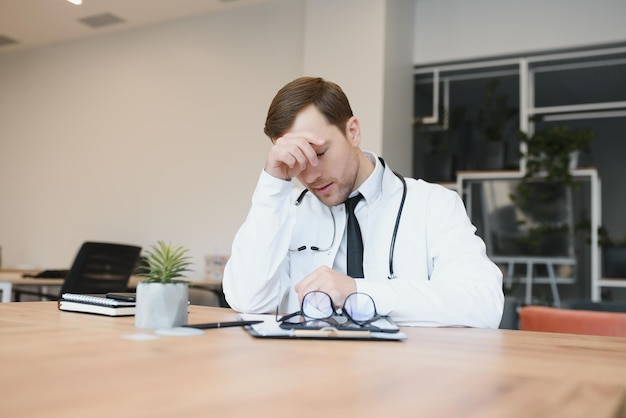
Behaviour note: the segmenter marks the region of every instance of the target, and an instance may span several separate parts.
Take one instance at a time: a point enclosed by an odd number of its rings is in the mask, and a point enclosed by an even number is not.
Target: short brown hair
[[[263,132],[273,141],[283,135],[292,125],[298,113],[312,103],[323,114],[330,124],[338,127],[341,132],[345,132],[347,122],[353,115],[348,99],[342,89],[336,84],[317,77],[300,77],[290,82],[280,89],[274,98],[269,108]]]

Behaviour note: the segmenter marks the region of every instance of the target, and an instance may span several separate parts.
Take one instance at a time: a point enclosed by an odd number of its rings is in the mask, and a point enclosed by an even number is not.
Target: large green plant
[[[611,236],[606,226],[599,226],[597,232],[598,230],[598,246],[605,248],[612,247],[626,247],[626,234],[621,238],[615,238]],[[590,221],[588,219],[584,219],[577,224],[576,227],[577,232],[587,243],[591,244],[591,239],[590,235],[591,225]]]
[[[573,153],[580,152],[589,154],[591,150],[590,146],[595,137],[595,133],[589,129],[571,129],[567,126],[551,126],[528,137],[524,132],[520,132],[520,139],[526,146],[526,151],[523,156],[526,160],[526,179],[545,176],[547,181],[551,181],[568,184],[572,184],[572,179],[570,167],[570,162]]]
[[[190,271],[191,262],[190,257],[186,255],[188,250],[180,245],[167,244],[163,241],[159,241],[153,245],[146,251],[145,264],[139,267],[139,275],[145,278],[144,282],[151,283],[187,283],[187,281],[176,278],[182,277],[183,273]]]
[[[508,106],[508,96],[505,94],[498,94],[498,89],[500,82],[500,78],[494,78],[488,85],[483,96],[480,107],[478,111],[477,128],[481,133],[484,140],[493,142],[498,141],[503,141],[507,124],[517,116],[519,110]]]
[[[623,238],[613,238],[611,237],[607,228],[602,226],[598,228],[598,244],[602,247],[626,247],[626,233]]]
[[[523,238],[525,244],[539,254],[558,247],[558,243],[563,240],[571,227],[564,220],[554,221],[544,221],[550,219],[554,209],[553,206],[565,201],[566,189],[578,185],[572,175],[570,161],[574,152],[591,153],[590,145],[595,137],[594,132],[588,129],[571,129],[566,126],[551,126],[529,137],[522,132],[520,140],[527,145],[524,155],[526,159],[526,173],[516,188],[515,193],[511,195],[511,199],[518,208],[525,214],[530,222],[528,226],[528,235]],[[525,219],[521,224],[529,223]]]
[[[545,203],[552,199],[551,190],[557,190],[563,186],[570,186],[575,184],[571,171],[570,161],[574,153],[579,152],[590,154],[591,150],[590,145],[595,138],[594,132],[589,129],[571,129],[567,126],[551,126],[534,134],[530,137],[523,132],[520,132],[520,141],[526,145],[526,151],[523,155],[526,160],[526,173],[517,187],[516,192],[511,198],[523,211],[533,208],[540,209],[537,203]],[[543,191],[538,194],[537,187],[532,187],[538,182],[544,183]]]

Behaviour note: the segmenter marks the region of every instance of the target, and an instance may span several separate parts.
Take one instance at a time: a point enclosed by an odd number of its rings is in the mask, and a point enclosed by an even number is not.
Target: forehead
[[[309,131],[318,134],[326,133],[331,129],[336,127],[330,124],[323,114],[312,104],[311,104],[300,111],[296,116],[292,125],[288,131],[289,132]]]

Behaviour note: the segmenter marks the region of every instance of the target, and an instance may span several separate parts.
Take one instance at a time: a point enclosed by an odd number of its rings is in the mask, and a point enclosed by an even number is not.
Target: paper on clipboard
[[[378,332],[354,330],[340,330],[330,327],[317,330],[287,329],[282,329],[276,320],[275,315],[267,314],[239,314],[243,320],[259,320],[264,322],[244,327],[253,337],[262,338],[299,338],[322,339],[345,339],[368,340],[382,340],[401,341],[407,338],[405,334],[401,332],[387,333],[389,332]]]

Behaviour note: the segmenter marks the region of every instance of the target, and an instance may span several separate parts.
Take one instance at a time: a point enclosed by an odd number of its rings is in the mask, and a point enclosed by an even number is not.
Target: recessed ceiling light
[[[124,20],[110,13],[101,13],[101,14],[90,16],[83,18],[77,20],[93,28],[97,28],[115,24],[122,23],[124,22]]]
[[[4,35],[0,34],[0,47],[2,47],[8,45],[17,44],[18,42],[18,41],[14,39]]]
[[[80,5],[82,4],[82,0],[66,0],[69,1],[69,2],[74,4],[76,5]]]

